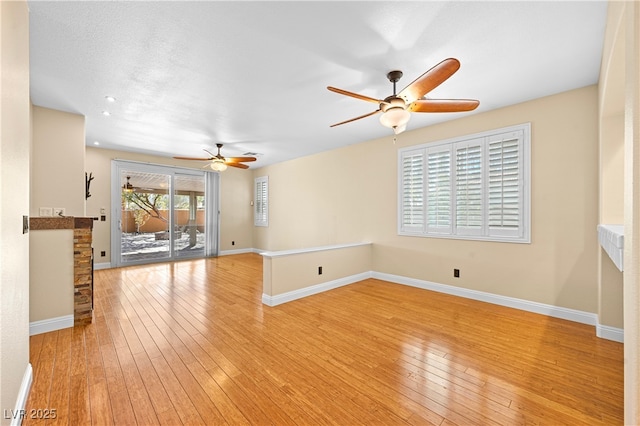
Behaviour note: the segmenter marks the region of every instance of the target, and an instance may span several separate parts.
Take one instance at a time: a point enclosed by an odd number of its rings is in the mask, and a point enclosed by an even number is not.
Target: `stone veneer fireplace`
[[[82,217],[32,217],[30,220],[30,230],[54,230],[69,229],[73,230],[73,247],[74,265],[73,269],[74,287],[74,325],[79,325],[91,323],[93,315],[93,267],[92,238],[93,219]]]

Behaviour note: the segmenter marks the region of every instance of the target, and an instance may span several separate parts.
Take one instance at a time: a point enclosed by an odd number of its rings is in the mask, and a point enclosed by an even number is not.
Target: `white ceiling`
[[[438,114],[412,114],[408,130],[596,83],[599,73],[607,8],[606,1],[556,1],[338,2],[208,2],[30,1],[31,98],[35,105],[86,115],[86,144],[98,141],[101,147],[169,156],[204,156],[203,147],[213,151],[216,141],[226,144],[221,154],[234,157],[251,151],[262,154],[252,168],[393,134],[374,116],[333,128],[328,125],[373,111],[376,105],[327,91],[328,85],[382,99],[393,92],[385,73],[396,68],[404,72],[398,91],[444,58],[455,57],[462,63],[459,71],[428,95],[435,98],[470,98],[480,100],[480,107],[472,113]],[[105,100],[105,95],[117,98],[113,104]],[[103,109],[112,112],[110,117],[102,116]]]

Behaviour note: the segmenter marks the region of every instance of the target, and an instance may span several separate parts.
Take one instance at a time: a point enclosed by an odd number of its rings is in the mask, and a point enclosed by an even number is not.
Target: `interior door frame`
[[[174,200],[174,186],[175,174],[202,175],[205,182],[205,214],[207,218],[205,228],[206,235],[204,257],[217,257],[220,244],[219,202],[220,198],[220,186],[219,173],[189,168],[135,161],[113,159],[111,163],[111,222],[110,226],[111,254],[111,266],[116,267],[190,259],[198,258],[200,257],[183,257],[177,258],[174,254],[174,246],[173,233],[169,232],[169,258],[147,260],[127,262],[122,262],[121,255],[122,244],[121,239],[121,174],[122,170],[128,170],[169,175],[171,184],[169,193],[170,219],[169,229],[174,229],[175,220],[173,212]],[[209,229],[210,225],[211,220],[213,229]]]

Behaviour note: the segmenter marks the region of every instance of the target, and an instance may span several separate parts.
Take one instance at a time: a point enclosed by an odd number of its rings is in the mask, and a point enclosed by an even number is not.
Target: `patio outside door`
[[[112,208],[115,219],[112,223],[112,263],[119,266],[217,255],[217,213],[218,207],[217,196],[218,175],[214,173],[164,166],[114,160],[112,166]]]

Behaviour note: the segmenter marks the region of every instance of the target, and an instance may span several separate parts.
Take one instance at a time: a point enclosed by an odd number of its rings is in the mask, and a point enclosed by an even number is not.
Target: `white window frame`
[[[261,227],[268,227],[269,220],[269,199],[268,194],[269,190],[268,185],[268,176],[254,178],[254,225]]]
[[[425,144],[398,149],[398,210],[397,235],[471,240],[522,243],[531,243],[531,165],[531,122]],[[517,223],[508,224],[508,216],[503,222],[507,224],[502,227],[489,226],[490,220],[489,208],[490,204],[489,180],[490,164],[490,146],[495,147],[496,142],[508,142],[517,140],[517,160],[511,162],[518,170],[516,196],[510,199],[518,206]],[[474,216],[472,221],[467,221],[467,226],[458,226],[458,213],[456,208],[463,205],[470,206],[457,197],[458,190],[470,188],[477,191],[481,187],[481,195],[472,194],[473,208],[480,206],[480,212]],[[412,186],[421,180],[406,167],[413,167],[404,161],[409,158],[422,160],[422,213],[415,211],[415,206],[421,204],[407,198],[406,194],[417,193],[414,185],[409,192],[403,179],[411,179]],[[464,175],[457,176],[457,167],[468,163],[458,163],[457,156],[460,151],[460,161],[465,161],[464,150],[472,147],[478,165],[477,155],[480,151],[481,158],[479,162],[481,171],[472,175],[473,182],[466,180]],[[508,206],[509,198],[504,196],[505,191],[500,188],[498,204]],[[502,163],[498,163],[498,174],[509,173]],[[408,216],[420,219],[411,223],[405,223]],[[445,200],[444,206],[432,204],[436,200]],[[438,221],[434,222],[434,211],[439,212]],[[437,180],[433,179],[438,176],[443,176],[444,182]],[[471,182],[471,185],[463,186],[464,182]],[[433,167],[439,167],[437,174]],[[445,204],[448,197],[450,205]],[[420,174],[420,164],[417,169]],[[505,211],[503,206],[501,212]]]

